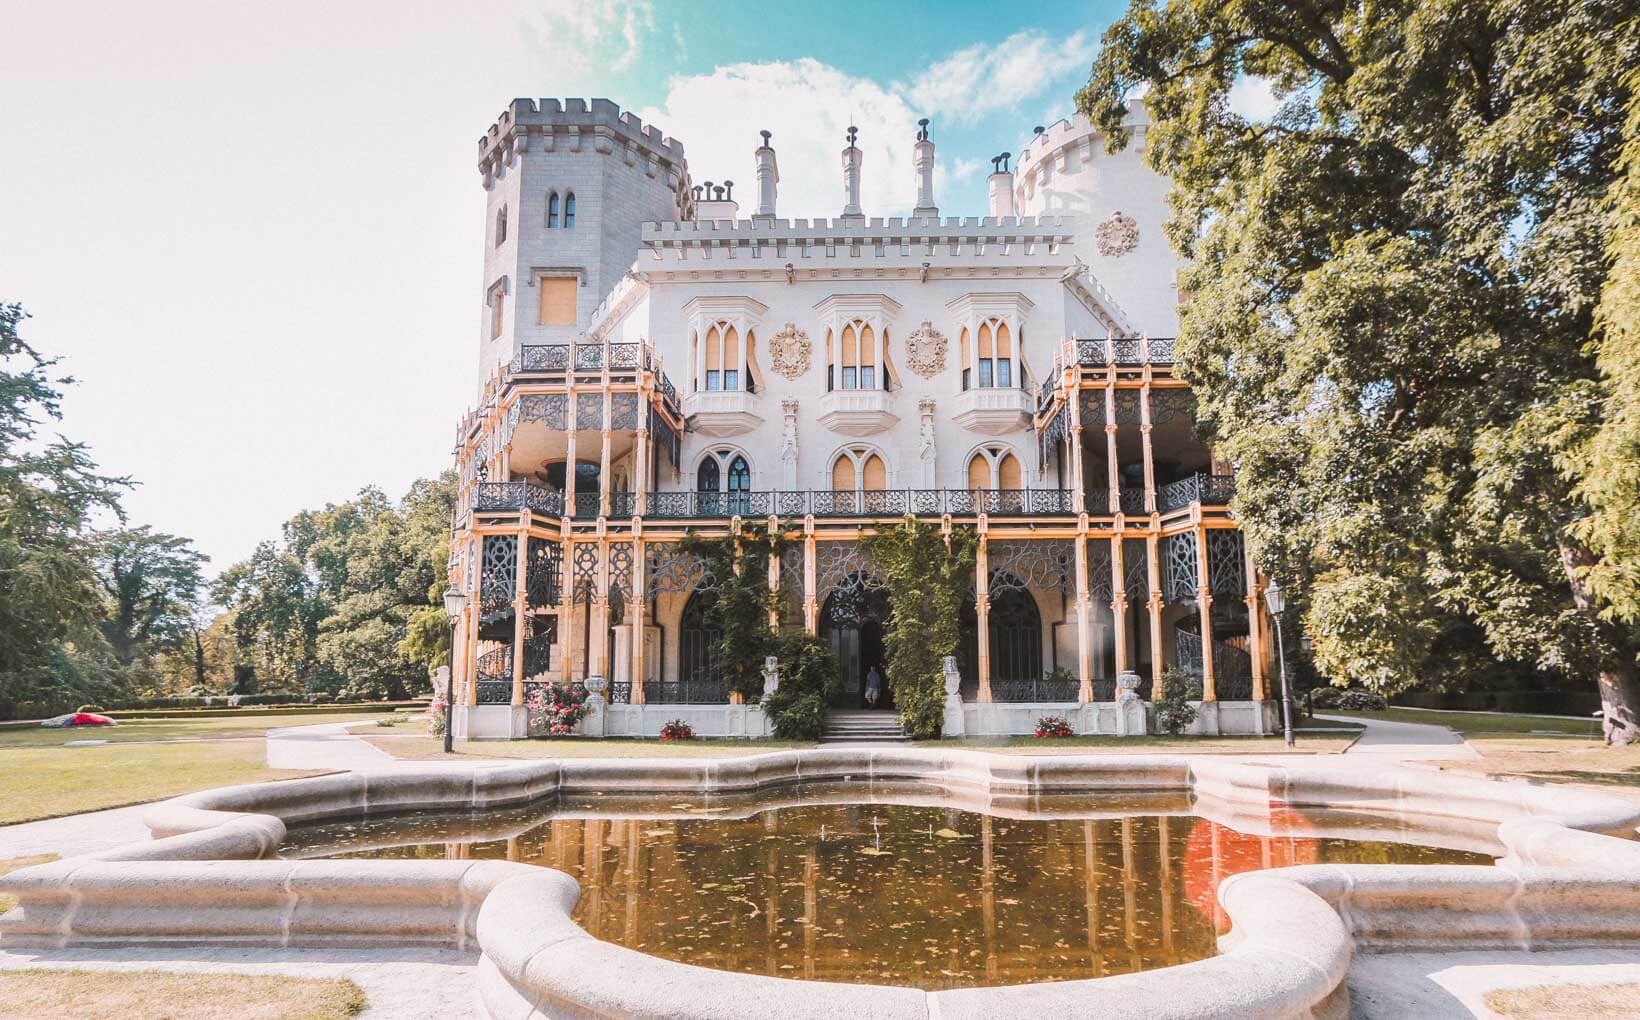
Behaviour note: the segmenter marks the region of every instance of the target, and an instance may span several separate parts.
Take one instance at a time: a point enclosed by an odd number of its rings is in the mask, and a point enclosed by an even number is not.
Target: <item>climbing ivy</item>
[[[775,606],[776,593],[768,585],[768,568],[771,556],[778,556],[783,539],[760,524],[745,524],[729,535],[710,539],[687,535],[679,544],[679,550],[701,559],[717,583],[716,597],[706,610],[706,620],[721,634],[717,649],[719,671],[728,689],[752,702],[760,697],[763,687],[762,670],[765,656],[773,652],[775,637],[769,623],[770,610]]]
[[[901,524],[864,539],[865,549],[886,582],[891,613],[883,628],[888,658],[887,675],[907,733],[920,740],[939,737],[943,721],[944,696],[942,658],[957,653],[961,608],[972,586],[977,538],[972,532],[958,528],[947,534],[908,515]]]

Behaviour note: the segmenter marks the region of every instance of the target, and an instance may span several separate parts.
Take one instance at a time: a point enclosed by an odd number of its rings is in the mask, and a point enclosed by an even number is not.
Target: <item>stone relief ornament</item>
[[[1140,239],[1136,220],[1123,214],[1118,210],[1098,226],[1095,232],[1097,248],[1101,255],[1112,257],[1120,257],[1135,250]]]
[[[906,346],[909,367],[923,378],[931,378],[944,369],[948,339],[932,326],[931,322],[925,320],[919,328],[908,336]]]
[[[806,334],[792,322],[787,322],[783,330],[775,334],[770,343],[771,364],[774,371],[787,379],[795,379],[807,371],[811,361],[812,345]]]

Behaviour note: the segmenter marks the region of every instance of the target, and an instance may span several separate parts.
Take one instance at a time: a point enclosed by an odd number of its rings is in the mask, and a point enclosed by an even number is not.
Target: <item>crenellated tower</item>
[[[639,252],[642,223],[682,219],[692,215],[690,181],[682,145],[606,99],[515,99],[479,140],[478,167],[487,193],[478,376],[483,380],[526,345],[567,343],[588,327],[592,314],[632,265]]]

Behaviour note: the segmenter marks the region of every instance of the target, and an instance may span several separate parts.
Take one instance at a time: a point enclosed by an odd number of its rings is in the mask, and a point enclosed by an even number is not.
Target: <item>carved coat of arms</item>
[[[908,364],[912,371],[924,378],[931,378],[944,369],[948,343],[947,338],[932,326],[931,322],[925,320],[916,331],[911,333],[906,342]]]
[[[812,346],[806,334],[792,322],[787,322],[782,330],[771,339],[769,347],[772,367],[775,372],[788,379],[795,379],[807,371],[811,362]]]
[[[1135,219],[1117,210],[1096,228],[1095,233],[1096,246],[1099,254],[1109,257],[1119,257],[1135,250],[1139,239],[1138,225]]]

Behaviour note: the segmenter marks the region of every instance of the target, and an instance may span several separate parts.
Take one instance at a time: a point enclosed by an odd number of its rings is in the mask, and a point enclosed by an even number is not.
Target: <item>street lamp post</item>
[[[443,602],[450,629],[450,638],[445,697],[444,716],[443,750],[445,754],[453,753],[453,703],[455,695],[454,663],[455,625],[464,610],[467,600],[466,594],[453,587],[444,593]]]
[[[1285,608],[1284,594],[1276,581],[1272,579],[1265,590],[1266,604],[1274,620],[1277,631],[1279,664],[1282,693],[1283,725],[1285,745],[1290,748],[1294,746],[1294,738],[1292,726],[1292,708],[1288,673],[1285,661],[1284,644],[1281,616]]]

